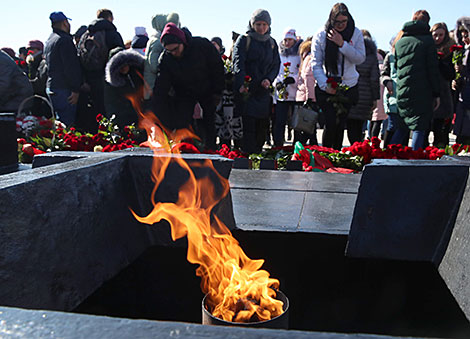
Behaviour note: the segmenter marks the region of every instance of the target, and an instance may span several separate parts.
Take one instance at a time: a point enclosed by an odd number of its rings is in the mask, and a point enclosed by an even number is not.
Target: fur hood
[[[455,32],[457,43],[460,44],[464,45],[463,44],[461,33],[458,29],[462,26],[469,32],[470,32],[470,17],[468,16],[462,16],[458,20],[457,19]]]
[[[376,44],[372,39],[368,37],[364,37],[364,42],[366,53],[366,55],[375,55],[377,52],[377,48]]]
[[[105,75],[105,80],[111,85],[115,87],[120,87],[126,85],[126,76],[121,74],[119,71],[121,67],[127,64],[132,68],[136,68],[143,73],[145,57],[135,51],[131,50],[124,50],[114,55],[106,64]]]

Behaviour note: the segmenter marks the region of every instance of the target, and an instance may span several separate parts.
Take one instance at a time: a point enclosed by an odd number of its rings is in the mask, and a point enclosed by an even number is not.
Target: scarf
[[[325,64],[327,72],[331,74],[338,75],[338,55],[339,49],[338,45],[327,38],[326,39],[325,60]],[[339,32],[343,38],[344,43],[348,43],[351,39],[353,35],[355,28],[355,23],[352,17],[348,15],[348,20],[347,27],[341,32]],[[333,22],[329,21],[326,26],[325,30],[327,34],[333,27]]]
[[[271,37],[270,32],[271,30],[269,29],[266,33],[262,35],[251,29],[246,33],[253,39],[262,42],[268,41]]]
[[[280,54],[284,56],[298,55],[298,51],[300,44],[304,41],[300,39],[296,41],[292,47],[288,48],[284,45],[284,40],[279,44]]]

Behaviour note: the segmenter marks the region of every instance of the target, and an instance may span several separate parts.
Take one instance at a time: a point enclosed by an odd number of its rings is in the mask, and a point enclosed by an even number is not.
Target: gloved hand
[[[275,86],[278,91],[279,91],[286,86],[285,85],[283,82],[279,82],[275,84],[277,85]]]
[[[288,77],[284,79],[283,82],[286,86],[287,85],[295,83],[295,79],[292,77]]]

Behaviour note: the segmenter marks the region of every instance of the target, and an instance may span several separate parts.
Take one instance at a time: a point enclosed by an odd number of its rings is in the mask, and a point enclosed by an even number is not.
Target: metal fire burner
[[[231,326],[248,327],[263,328],[284,329],[288,329],[288,321],[289,301],[287,297],[282,291],[276,290],[276,299],[283,302],[283,313],[276,317],[266,321],[243,323],[225,321],[212,315],[210,311],[207,309],[206,300],[207,295],[203,297],[202,304],[202,323],[205,325],[220,325]]]

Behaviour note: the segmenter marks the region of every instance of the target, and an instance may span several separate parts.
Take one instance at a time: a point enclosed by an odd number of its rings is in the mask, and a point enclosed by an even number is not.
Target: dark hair
[[[334,23],[336,19],[339,15],[343,15],[348,17],[348,20],[352,18],[347,7],[344,3],[336,3],[332,8],[329,15],[329,18],[325,25],[325,30],[328,31],[334,27]]]
[[[107,9],[99,9],[97,12],[97,18],[109,19],[109,18],[113,17],[113,14],[111,10]]]
[[[336,3],[332,8],[328,20],[325,25],[325,30],[327,33],[334,28],[336,18],[340,15],[346,16],[348,20],[346,28],[340,33],[342,36],[344,41],[346,42],[350,41],[352,37],[355,30],[355,23],[347,7],[344,3]],[[337,59],[338,61],[338,46],[333,42],[326,38],[325,59],[325,63],[326,69],[328,73],[338,74]]]
[[[385,59],[386,54],[387,54],[384,50],[380,49],[377,49],[377,53],[379,54]]]
[[[425,10],[417,10],[413,15],[412,20],[415,21],[422,21],[426,23],[427,24],[429,24],[430,20],[430,16],[428,12]]]

